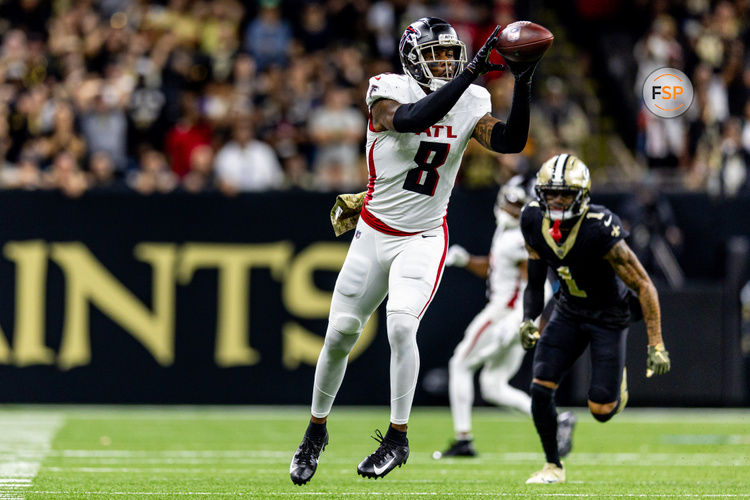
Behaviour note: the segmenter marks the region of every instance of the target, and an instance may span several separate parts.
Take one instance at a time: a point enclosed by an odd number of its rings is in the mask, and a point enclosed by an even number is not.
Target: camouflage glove
[[[468,63],[467,68],[477,77],[492,71],[502,71],[506,69],[505,66],[492,63],[489,60],[491,52],[495,47],[499,38],[498,34],[500,30],[500,26],[498,25],[472,60]]]
[[[652,346],[648,346],[647,364],[646,377],[651,378],[654,374],[659,375],[667,373],[671,367],[671,363],[668,352],[665,348],[664,342]]]
[[[533,348],[540,337],[539,330],[531,320],[525,320],[520,326],[519,332],[520,340],[522,346],[525,350],[529,350]]]
[[[337,237],[356,227],[362,207],[364,203],[365,192],[354,194],[341,194],[337,196],[336,201],[330,212],[331,223]]]

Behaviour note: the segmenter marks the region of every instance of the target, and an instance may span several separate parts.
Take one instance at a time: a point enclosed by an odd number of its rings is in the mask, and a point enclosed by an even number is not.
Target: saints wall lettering
[[[206,332],[176,332],[177,287],[189,285],[198,269],[216,269],[216,317],[214,361],[220,367],[250,366],[259,363],[262,354],[252,347],[251,315],[256,313],[251,302],[251,268],[266,268],[281,285],[281,301],[291,317],[323,320],[327,318],[331,292],[314,286],[313,275],[316,270],[338,271],[343,263],[347,247],[344,243],[321,242],[312,244],[295,255],[293,243],[287,241],[253,244],[186,243],[182,244],[142,242],[132,249],[135,259],[151,267],[151,303],[142,302],[80,242],[51,243],[40,240],[7,242],[3,247],[3,255],[15,266],[15,323],[11,337],[0,328],[0,363],[21,367],[33,365],[55,365],[64,370],[87,365],[92,361],[91,337],[98,334],[89,325],[91,307],[97,309],[140,343],[159,365],[170,366],[175,362],[175,346],[180,334],[200,335]],[[323,343],[323,331],[312,332],[297,322],[279,319],[277,332],[261,332],[281,338],[283,367],[292,370],[303,364],[314,365]],[[45,344],[47,281],[50,264],[59,268],[64,280],[62,337],[58,354]],[[372,316],[350,358],[355,359],[371,343],[377,329],[377,316]]]

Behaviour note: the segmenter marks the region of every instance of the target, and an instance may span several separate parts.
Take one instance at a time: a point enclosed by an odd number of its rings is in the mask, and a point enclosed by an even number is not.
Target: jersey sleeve
[[[491,97],[489,91],[485,88],[478,85],[472,84],[471,88],[475,97],[476,103],[476,108],[478,117],[481,117],[488,113],[492,112]]]
[[[481,118],[492,111],[491,97],[489,91],[485,88],[478,85],[472,84],[469,89],[469,92],[472,98],[471,103],[472,116],[474,121],[474,127]]]
[[[520,227],[525,243],[531,247],[534,248],[533,228],[536,227],[535,221],[538,215],[540,209],[537,201],[532,201],[524,206],[521,213],[520,220]]]
[[[623,227],[620,217],[605,208],[600,212],[602,216],[596,219],[596,228],[597,226],[596,237],[597,251],[603,256],[607,254],[618,242],[624,240],[629,236],[629,232]]]
[[[371,77],[369,81],[369,85],[366,96],[366,103],[369,109],[376,101],[383,99],[390,99],[403,104],[408,102],[408,84],[399,75],[386,73]]]

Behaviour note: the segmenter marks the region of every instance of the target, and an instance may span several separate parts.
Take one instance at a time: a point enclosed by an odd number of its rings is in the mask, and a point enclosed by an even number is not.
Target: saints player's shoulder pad
[[[538,200],[534,200],[524,205],[522,209],[520,217],[520,225],[524,233],[527,229],[531,227],[535,221],[539,220],[543,216],[543,212]]]
[[[589,228],[591,232],[597,234],[605,246],[610,248],[618,241],[627,238],[629,235],[628,231],[623,227],[620,217],[603,205],[591,204],[588,210],[585,214],[585,225]]]

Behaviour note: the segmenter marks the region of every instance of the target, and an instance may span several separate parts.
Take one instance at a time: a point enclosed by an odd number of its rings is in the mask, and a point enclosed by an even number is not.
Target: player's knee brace
[[[329,321],[331,327],[343,335],[357,335],[361,332],[363,325],[359,318],[350,314],[337,313],[332,315]]]
[[[324,346],[327,353],[335,359],[345,357],[350,353],[359,337],[359,332],[352,334],[339,331],[332,325],[330,324],[324,340]]]

